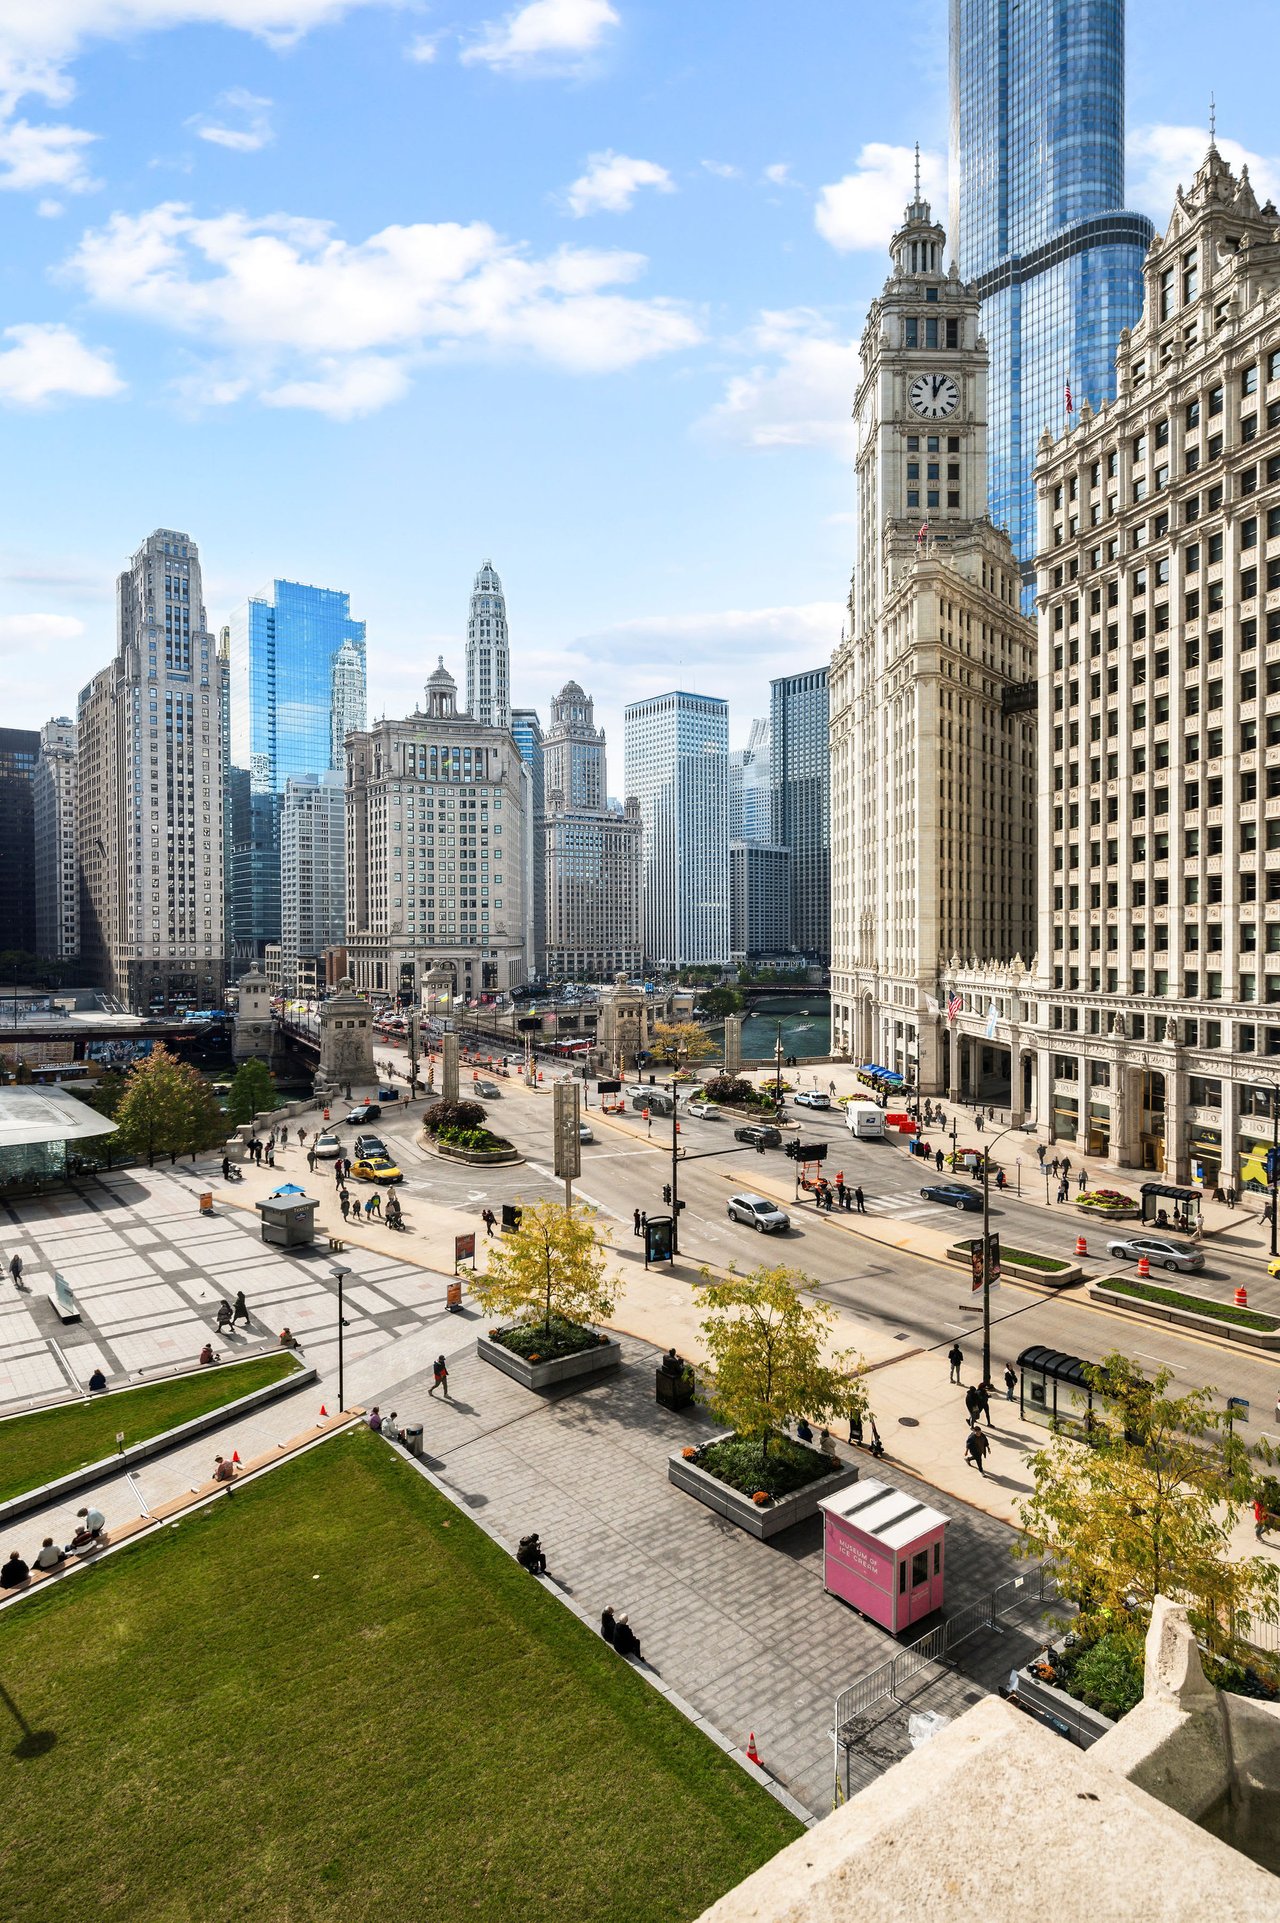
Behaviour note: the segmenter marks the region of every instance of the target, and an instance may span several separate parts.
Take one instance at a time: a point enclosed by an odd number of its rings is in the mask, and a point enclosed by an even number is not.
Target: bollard
[[[1075,1252],[1077,1256],[1084,1256],[1088,1254],[1088,1250],[1087,1241],[1084,1235],[1080,1234],[1077,1238],[1075,1248]]]
[[[1234,1306],[1241,1308],[1247,1307],[1248,1300],[1247,1291],[1243,1284],[1236,1288],[1234,1296]]]
[[[1139,1256],[1137,1267],[1137,1274],[1140,1279],[1144,1279],[1149,1278],[1151,1271],[1148,1257],[1144,1254]]]

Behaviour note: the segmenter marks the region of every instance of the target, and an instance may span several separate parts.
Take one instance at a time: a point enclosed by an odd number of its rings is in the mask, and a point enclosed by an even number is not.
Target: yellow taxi
[[[1280,1256],[1268,1259],[1267,1270],[1268,1275],[1273,1277],[1280,1276]]]
[[[403,1179],[402,1171],[388,1155],[376,1154],[354,1160],[350,1168],[351,1178],[358,1180],[384,1184],[396,1183]]]

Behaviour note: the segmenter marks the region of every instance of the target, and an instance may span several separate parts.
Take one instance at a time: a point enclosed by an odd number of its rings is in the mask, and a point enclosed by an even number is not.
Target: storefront
[[[78,1174],[85,1153],[77,1144],[116,1133],[116,1124],[81,1101],[63,1087],[0,1086],[0,1190],[53,1186]],[[91,1166],[98,1166],[98,1156],[90,1154]]]

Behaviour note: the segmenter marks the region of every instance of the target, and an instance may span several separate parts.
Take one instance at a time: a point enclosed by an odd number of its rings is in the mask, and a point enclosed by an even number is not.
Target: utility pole
[[[776,1030],[775,1055],[775,1095],[777,1109],[781,1111],[783,1104],[782,1047],[781,1024],[779,1021]]]
[[[349,1271],[341,1267],[336,1267],[332,1271],[338,1285],[338,1406],[340,1414],[344,1412],[344,1337],[343,1332],[345,1327],[343,1293],[345,1279]]]
[[[1010,1133],[1028,1133],[1034,1131],[1035,1123],[1024,1123],[1001,1130],[984,1148],[982,1166],[982,1284],[983,1342],[982,1387],[988,1388],[991,1381],[991,1335],[990,1294],[992,1283],[989,1220],[989,1185],[991,1152],[998,1141]]]

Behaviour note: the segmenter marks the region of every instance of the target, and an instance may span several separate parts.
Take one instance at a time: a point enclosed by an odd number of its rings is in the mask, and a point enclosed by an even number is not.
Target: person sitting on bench
[[[34,1560],[34,1567],[42,1571],[48,1571],[58,1567],[64,1560],[64,1552],[56,1545],[51,1537],[46,1537]]]
[[[72,1540],[66,1547],[64,1554],[80,1553],[87,1548],[99,1546],[104,1539],[105,1529],[105,1516],[98,1508],[84,1507],[77,1511],[78,1525]]]
[[[199,1365],[204,1366],[215,1364],[220,1360],[218,1353],[214,1351],[210,1342],[206,1341],[199,1354]]]
[[[30,1573],[29,1566],[15,1548],[10,1553],[9,1558],[0,1569],[0,1589],[12,1589],[28,1582]]]
[[[94,1369],[89,1379],[88,1386],[90,1392],[98,1392],[105,1391],[107,1387],[106,1377],[100,1366]]]
[[[617,1617],[614,1632],[613,1645],[619,1656],[641,1658],[641,1647],[637,1638],[630,1627],[627,1615],[623,1614]]]
[[[545,1573],[547,1562],[538,1534],[534,1532],[520,1540],[517,1551],[517,1560],[520,1565],[531,1573],[540,1574]]]

